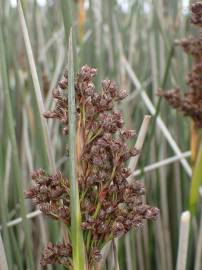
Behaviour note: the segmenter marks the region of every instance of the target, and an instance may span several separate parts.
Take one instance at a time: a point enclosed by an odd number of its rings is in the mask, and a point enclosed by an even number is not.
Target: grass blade
[[[32,242],[30,241],[31,237],[30,230],[26,217],[26,211],[24,199],[22,180],[22,176],[21,171],[18,151],[15,132],[14,126],[15,127],[13,116],[12,108],[9,90],[8,79],[7,69],[5,55],[6,55],[5,50],[4,39],[3,34],[2,23],[0,23],[0,55],[1,55],[0,59],[2,78],[4,89],[5,98],[7,123],[8,127],[9,136],[11,143],[12,149],[13,167],[14,173],[16,180],[17,188],[19,199],[21,214],[23,220],[23,224],[25,236],[25,242],[27,255],[27,259],[29,267],[32,270],[34,269],[32,249]]]
[[[170,145],[170,146],[177,155],[179,155],[181,154],[181,150],[180,149],[176,143],[168,129],[162,120],[160,116],[157,116],[157,124],[162,131],[166,139]],[[127,60],[124,57],[124,65],[128,74],[130,77],[133,84],[138,88],[142,87],[141,86],[141,85],[133,70]],[[155,115],[156,111],[156,110],[153,104],[149,98],[145,91],[141,91],[141,93],[140,94],[145,104],[149,111],[152,115]],[[184,159],[182,159],[181,162],[186,172],[189,177],[192,175],[192,170],[188,162]]]
[[[68,40],[69,35],[71,26],[73,21],[73,12],[74,10],[73,5],[73,1],[71,0],[62,0],[60,1],[62,12],[64,28],[65,32],[66,40]]]
[[[8,266],[5,253],[4,248],[4,247],[3,243],[2,238],[0,233],[0,269],[8,270]]]
[[[199,232],[197,236],[198,240],[197,238],[196,253],[196,257],[195,261],[194,270],[200,270],[201,266],[202,258],[202,213],[200,219]]]
[[[191,185],[189,201],[189,206],[191,211],[194,212],[195,212],[197,201],[198,203],[199,195],[199,188],[201,184],[202,180],[202,172],[201,167],[202,169],[202,146],[201,144],[197,159],[196,164],[194,168],[192,180]]]
[[[49,164],[51,171],[56,171],[56,168],[52,150],[50,139],[48,132],[48,130],[47,123],[43,116],[43,114],[45,111],[42,95],[41,91],[35,63],[32,50],[28,32],[22,7],[21,2],[22,1],[18,0],[18,9],[21,26],[26,49],[32,77],[34,86],[35,93],[37,101],[38,108],[40,115],[40,119],[43,135],[44,143],[46,146],[46,153],[48,158]]]
[[[119,266],[118,257],[118,247],[117,249],[118,239],[117,241],[113,240],[112,241],[112,248],[114,259],[114,265],[115,263],[114,269],[116,270],[120,270]]]
[[[4,175],[5,175],[3,168],[3,153],[2,144],[0,147],[0,187],[0,216],[2,224],[2,234],[4,241],[5,251],[7,256],[7,260],[9,268],[10,270],[12,266],[12,260],[10,246],[10,241],[9,236],[8,229],[6,225],[7,217],[8,216],[7,205],[5,202],[6,201],[5,196],[5,179]]]

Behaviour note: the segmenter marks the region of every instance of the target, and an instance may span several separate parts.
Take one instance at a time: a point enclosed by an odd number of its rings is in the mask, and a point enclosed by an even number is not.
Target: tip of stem
[[[188,223],[190,221],[191,215],[190,211],[184,211],[181,216],[181,221],[184,223]]]

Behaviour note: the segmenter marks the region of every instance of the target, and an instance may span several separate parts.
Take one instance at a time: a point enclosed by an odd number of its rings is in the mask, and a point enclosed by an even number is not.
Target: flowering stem
[[[70,174],[70,197],[71,219],[71,238],[72,242],[73,262],[73,270],[84,270],[84,255],[83,242],[81,230],[80,225],[81,221],[81,217],[79,199],[79,193],[76,172],[77,165],[76,164],[76,142],[75,137],[76,139],[76,114],[75,97],[74,74],[73,60],[72,37],[72,31],[70,31],[69,41],[68,58],[68,82],[69,88],[68,92],[69,124],[69,139],[70,161],[70,168],[69,166]]]
[[[72,258],[72,263],[73,270],[96,269],[96,264],[101,258],[101,248],[110,240],[127,232],[133,227],[140,227],[144,219],[155,219],[159,214],[159,210],[143,203],[142,196],[145,190],[140,183],[128,184],[127,179],[131,173],[124,162],[137,155],[137,149],[127,147],[126,141],[135,135],[134,130],[130,130],[123,127],[124,123],[121,113],[114,111],[113,102],[121,100],[126,96],[125,91],[117,91],[115,84],[108,80],[102,81],[102,91],[98,95],[92,82],[97,70],[83,65],[74,82],[73,53],[70,31],[70,36],[68,60],[68,74],[66,71],[53,92],[53,97],[57,100],[55,109],[44,114],[45,118],[57,118],[63,125],[63,134],[69,136],[69,153],[70,161],[69,180],[64,182],[64,176],[59,172],[52,176],[48,175],[42,170],[35,171],[31,178],[40,186],[41,194],[35,186],[26,192],[28,198],[34,198],[42,211],[47,215],[56,214],[56,218],[61,220],[70,227],[69,244],[67,241],[57,244],[49,243],[42,257],[42,265],[46,265],[51,262],[58,262],[65,266],[70,264],[68,257]],[[68,87],[68,101],[64,92]],[[66,254],[66,262],[64,258],[60,254]],[[84,267],[84,258],[86,258],[86,264]],[[81,230],[82,228],[84,239],[82,235]]]

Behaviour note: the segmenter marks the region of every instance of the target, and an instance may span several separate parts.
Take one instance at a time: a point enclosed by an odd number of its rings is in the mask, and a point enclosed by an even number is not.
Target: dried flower
[[[76,78],[75,83],[76,106],[77,118],[77,143],[78,151],[77,156],[78,164],[77,176],[79,188],[81,216],[82,220],[81,225],[83,232],[84,243],[86,248],[86,256],[90,265],[101,259],[101,249],[107,242],[126,233],[132,228],[138,228],[142,226],[145,219],[154,219],[158,217],[159,213],[158,209],[145,204],[143,198],[145,192],[144,187],[140,183],[136,181],[132,184],[128,183],[127,179],[131,174],[130,170],[126,167],[125,162],[139,153],[135,148],[129,148],[126,141],[135,135],[135,131],[124,128],[124,122],[121,113],[114,110],[114,104],[126,97],[126,90],[118,91],[115,83],[109,80],[102,81],[102,91],[99,93],[95,91],[95,87],[93,80],[97,70],[86,65],[81,68]],[[59,172],[51,176],[40,169],[31,174],[34,184],[26,193],[26,197],[33,199],[35,203],[39,205],[41,211],[50,216],[63,222],[70,227],[71,222],[70,217],[70,205],[69,184],[68,180]],[[68,107],[67,98],[64,90],[68,88],[67,73],[65,73],[58,85],[53,91],[53,97],[56,101],[55,109],[44,114],[45,118],[51,118],[58,119],[63,126],[63,133],[68,136]],[[42,260],[42,265],[57,263],[63,264],[65,266],[70,264],[69,257],[71,257],[71,242],[68,247],[64,244],[58,245],[49,244],[44,253]]]

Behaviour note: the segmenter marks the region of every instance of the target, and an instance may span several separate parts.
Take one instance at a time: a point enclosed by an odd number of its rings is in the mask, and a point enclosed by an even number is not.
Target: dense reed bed
[[[58,170],[71,179],[75,179],[75,173],[78,163],[74,151],[78,141],[75,135],[76,126],[68,126],[69,136],[62,136],[62,128],[58,121],[46,120],[43,115],[54,110],[55,103],[52,98],[52,90],[59,84],[62,89],[66,78],[68,82],[69,118],[70,123],[76,123],[74,101],[74,79],[82,66],[88,65],[97,69],[97,75],[94,79],[95,89],[101,89],[101,79],[108,78],[114,80],[119,89],[127,89],[128,96],[114,106],[123,114],[126,128],[135,129],[137,134],[127,143],[130,149],[135,147],[141,152],[126,163],[135,176],[146,189],[144,203],[160,209],[160,216],[155,222],[143,221],[144,225],[141,229],[132,229],[128,233],[108,242],[100,254],[96,249],[94,254],[89,253],[90,260],[96,256],[101,259],[94,269],[162,270],[198,270],[202,269],[202,228],[201,195],[202,161],[200,148],[200,130],[195,138],[191,120],[169,106],[157,93],[159,88],[164,90],[176,87],[182,89],[182,94],[189,90],[185,78],[186,74],[191,71],[193,65],[191,57],[187,56],[179,45],[182,38],[192,35],[200,39],[200,31],[190,23],[191,13],[188,8],[189,1],[137,0],[110,1],[106,0],[85,0],[38,1],[34,0],[22,1],[8,1],[0,0],[0,8],[0,181],[0,269],[66,269],[62,265],[54,264],[43,267],[40,263],[43,251],[49,242],[56,243],[71,240],[73,244],[73,261],[74,269],[85,269],[82,265],[84,254],[79,223],[79,187],[71,181],[69,197],[78,203],[70,206],[71,220],[75,222],[70,231],[66,232],[66,225],[42,215],[40,210],[29,200],[25,200],[25,192],[31,185],[30,172],[37,168],[42,168],[51,176]],[[91,232],[84,235],[84,242],[93,245]],[[200,9],[193,9],[194,18],[200,21],[201,15]],[[68,68],[68,77],[61,77],[66,67]],[[55,246],[56,253],[62,250],[65,246]],[[99,241],[99,247],[103,247],[103,243]],[[49,245],[49,252],[54,246]]]

